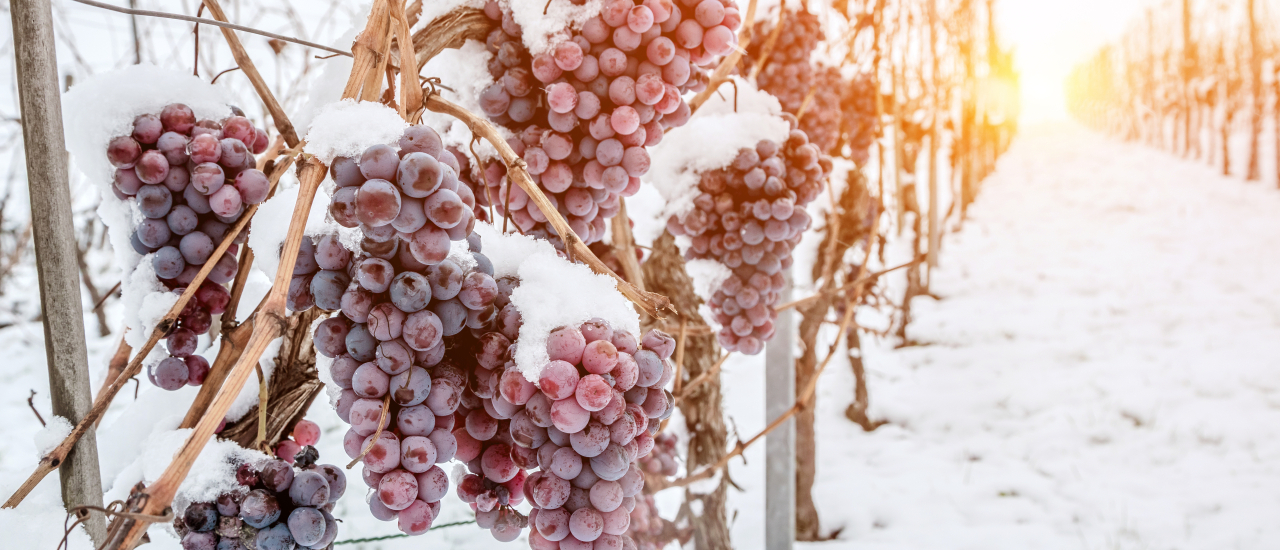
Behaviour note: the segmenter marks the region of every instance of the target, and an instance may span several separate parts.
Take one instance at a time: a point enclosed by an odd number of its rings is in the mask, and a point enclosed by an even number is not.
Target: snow
[[[168,290],[157,278],[149,254],[131,270],[122,274],[121,300],[124,305],[124,325],[127,331],[125,337],[130,346],[139,350],[149,338],[153,329],[178,300],[179,295]],[[109,233],[115,236],[115,228],[109,226]],[[136,257],[136,253],[130,248],[129,252]],[[107,204],[112,199],[106,199],[102,204]]]
[[[501,0],[502,6],[510,11],[514,20],[522,28],[522,41],[531,54],[535,55],[546,52],[563,40],[568,38],[567,29],[579,29],[583,23],[599,14],[604,6],[604,0],[588,0],[581,5],[576,5],[570,0],[550,0],[550,4],[542,0]]]
[[[308,127],[304,151],[317,157],[326,165],[330,165],[334,158],[341,156],[358,158],[367,147],[382,144],[398,147],[399,139],[408,125],[394,109],[376,102],[344,99],[323,106]]]
[[[37,453],[37,459],[42,458],[64,441],[71,432],[74,427],[67,418],[60,416],[54,415],[49,418],[47,425],[35,435],[34,440]]]
[[[650,171],[642,179],[657,190],[666,205],[657,215],[663,227],[667,218],[684,214],[693,208],[693,199],[697,197],[701,173],[727,166],[743,148],[753,147],[762,140],[784,141],[789,133],[789,124],[780,117],[781,107],[776,99],[736,76],[733,81],[737,84],[736,111],[733,85],[724,85],[704,103],[684,126],[668,131],[660,143],[650,149],[652,161]]]
[[[962,231],[948,236],[932,288],[943,299],[917,298],[907,335],[917,344],[896,350],[893,341],[874,342],[865,349],[872,416],[891,423],[867,434],[842,417],[852,393],[851,371],[834,364],[819,387],[817,412],[818,482],[814,494],[825,530],[844,528],[837,541],[820,544],[824,548],[1244,548],[1280,546],[1280,527],[1272,519],[1280,509],[1280,411],[1276,406],[1280,358],[1280,258],[1263,252],[1280,246],[1275,214],[1280,207],[1280,195],[1271,184],[1258,185],[1219,176],[1212,167],[1068,126],[1025,131],[987,181]]]
[[[496,277],[517,276],[521,282],[511,294],[511,301],[521,314],[522,322],[518,337],[519,345],[514,355],[515,364],[530,381],[536,381],[541,370],[550,360],[546,350],[546,340],[552,330],[562,326],[576,326],[593,318],[600,318],[609,322],[615,330],[624,330],[638,337],[640,333],[639,317],[631,303],[617,290],[616,281],[611,276],[594,273],[585,265],[570,262],[560,257],[549,243],[514,233],[504,235],[492,226],[481,222],[476,224],[476,231],[481,237],[484,254],[493,261]]]

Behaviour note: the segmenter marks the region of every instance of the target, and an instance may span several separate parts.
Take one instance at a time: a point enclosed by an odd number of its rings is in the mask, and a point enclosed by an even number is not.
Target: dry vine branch
[[[493,125],[483,118],[443,98],[438,94],[430,94],[426,99],[425,108],[440,113],[449,115],[467,124],[473,133],[486,139],[495,147],[508,167],[508,175],[528,194],[530,198],[547,217],[549,222],[560,236],[572,258],[583,262],[595,272],[613,277],[620,292],[649,315],[657,319],[665,318],[663,312],[678,314],[666,297],[639,289],[609,269],[573,231],[528,173],[523,160],[515,153]]]
[[[417,67],[421,67],[445,49],[459,48],[469,39],[484,41],[489,32],[494,28],[495,23],[486,16],[481,10],[472,8],[459,8],[437,18],[415,33],[412,39],[417,61]],[[393,51],[392,56],[394,62],[399,63],[399,51]]]
[[[919,264],[921,260],[917,259],[894,267],[869,274],[863,275],[853,281],[842,286],[828,291],[823,291],[807,297],[783,304],[774,307],[775,311],[781,311],[792,308],[803,306],[813,301],[821,299],[825,297],[850,290],[857,286],[861,285],[874,280],[885,274]],[[865,273],[865,264],[862,269]]]
[[[754,81],[765,65],[772,54],[784,23],[787,11],[784,6],[780,6],[779,15],[778,20],[762,47],[759,53],[759,58],[753,66],[749,76],[750,80]]]
[[[289,147],[296,147],[300,140],[295,129],[278,101],[272,93],[237,36],[232,29],[220,27],[225,39],[237,63],[251,83],[262,100],[265,107],[272,117],[277,129]],[[227,22],[227,18],[218,0],[203,0],[203,5],[207,7],[213,17],[219,21]]]
[[[611,221],[612,240],[617,258],[622,267],[623,273],[627,279],[641,291],[645,290],[642,271],[635,254],[636,250],[624,199],[619,198],[619,211]]]

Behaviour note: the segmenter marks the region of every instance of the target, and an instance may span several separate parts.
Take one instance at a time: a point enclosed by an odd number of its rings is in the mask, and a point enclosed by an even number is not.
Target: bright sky
[[[1126,26],[1140,17],[1145,7],[1156,4],[1156,0],[996,0],[995,8],[1001,41],[1004,45],[1012,44],[1016,47],[1015,61],[1021,76],[1023,103],[1022,122],[1027,123],[1067,119],[1063,88],[1065,79],[1076,64],[1086,59],[1102,45],[1121,36]]]

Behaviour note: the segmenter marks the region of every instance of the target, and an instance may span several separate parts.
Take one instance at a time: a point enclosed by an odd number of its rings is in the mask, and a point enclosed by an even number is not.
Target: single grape
[[[250,491],[241,504],[239,517],[248,525],[257,529],[261,529],[273,523],[280,517],[281,511],[275,496],[263,489],[255,489]]]
[[[155,384],[163,389],[173,391],[187,385],[189,377],[189,372],[185,361],[180,358],[174,357],[170,357],[161,361],[152,368],[152,376]]]
[[[294,509],[290,514],[287,522],[288,530],[298,545],[309,547],[319,542],[324,537],[326,525],[325,517],[318,509],[310,507],[300,507]]]

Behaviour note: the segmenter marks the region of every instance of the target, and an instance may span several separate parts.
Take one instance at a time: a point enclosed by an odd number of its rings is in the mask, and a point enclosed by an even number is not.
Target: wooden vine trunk
[[[831,222],[824,231],[811,272],[812,281],[822,281],[821,291],[829,291],[860,276],[859,266],[851,265],[845,270],[847,281],[823,272],[845,263],[846,252],[861,242],[870,245],[869,237],[874,227],[873,219],[879,215],[879,207],[869,192],[866,177],[860,170],[851,170],[848,175],[848,183],[835,206]],[[811,492],[816,480],[816,439],[814,406],[812,402],[796,414],[796,538],[801,541],[818,541],[830,539],[821,533],[820,518]],[[797,309],[801,318],[799,330],[802,352],[795,364],[796,388],[805,388],[815,374],[819,365],[818,348],[821,329],[833,308],[838,317],[848,297],[832,294],[804,304]],[[850,352],[858,347],[857,327],[854,323],[847,329]],[[865,402],[865,388],[858,384],[855,388],[854,407],[859,403],[858,388],[863,390],[861,402]],[[861,369],[859,364],[855,369],[855,379]],[[842,271],[831,269],[832,273]]]
[[[282,337],[283,341],[275,360],[276,364],[268,386],[267,417],[264,444],[272,448],[291,433],[293,426],[306,415],[308,409],[323,387],[318,377],[311,327],[315,319],[322,315],[323,311],[314,308],[305,312],[291,314],[287,319],[288,324]],[[246,448],[254,448],[258,438],[260,406],[256,405],[239,420],[228,424],[217,437],[226,440],[231,440]]]
[[[724,419],[720,381],[717,376],[695,388],[679,404],[690,436],[686,461],[687,471],[693,472],[716,463],[725,456],[728,434]],[[652,255],[642,266],[645,289],[666,296],[689,325],[700,325],[704,322],[697,313],[702,301],[694,292],[692,282],[685,269],[685,263],[670,233],[665,232],[654,244]],[[726,510],[727,493],[729,485],[728,476],[722,474],[713,490],[703,493],[686,487],[685,494],[686,503],[682,511],[693,530],[693,539],[698,550],[728,550],[732,548]],[[690,380],[714,368],[721,353],[715,334],[688,335],[685,345],[682,378]],[[689,504],[696,500],[702,504],[698,514]],[[677,324],[681,319],[671,319]]]

